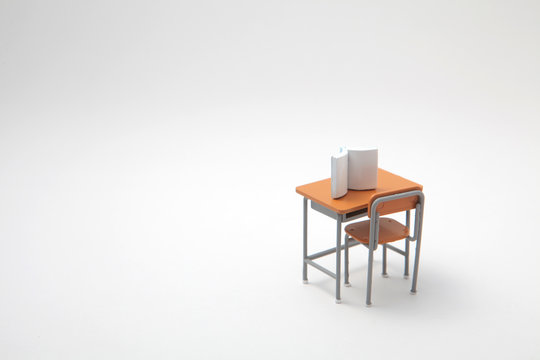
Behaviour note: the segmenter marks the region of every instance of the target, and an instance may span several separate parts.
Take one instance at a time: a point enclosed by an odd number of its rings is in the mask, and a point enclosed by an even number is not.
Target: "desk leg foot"
[[[351,287],[351,284],[348,282],[343,284],[345,285],[343,286],[347,287]]]
[[[383,278],[387,278],[390,276],[386,273],[383,273],[382,276]]]
[[[366,307],[371,307],[372,305],[371,301],[370,303],[366,303]]]
[[[308,280],[303,280],[303,284],[308,284],[309,283]]]
[[[408,275],[404,275],[403,277],[404,279],[408,279],[410,277]]]
[[[337,304],[341,304],[342,300],[340,299],[335,299],[335,303]]]
[[[411,290],[410,293],[410,295],[416,295],[416,289],[415,291]]]

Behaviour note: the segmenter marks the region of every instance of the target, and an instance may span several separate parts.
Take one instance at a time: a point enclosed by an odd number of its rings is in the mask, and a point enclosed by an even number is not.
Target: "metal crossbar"
[[[395,252],[404,256],[408,255],[406,253],[406,252],[389,244],[386,244],[386,248]]]
[[[307,259],[314,260],[327,255],[332,254],[336,252],[336,248],[335,247],[307,256]],[[362,243],[357,242],[351,238],[351,240],[349,240],[349,245],[347,246],[352,247],[360,244]],[[341,250],[345,249],[345,245],[341,245],[339,250]]]
[[[305,263],[310,265],[324,273],[333,278],[336,279],[336,274],[327,269],[320,265],[309,259],[304,259],[304,261]]]

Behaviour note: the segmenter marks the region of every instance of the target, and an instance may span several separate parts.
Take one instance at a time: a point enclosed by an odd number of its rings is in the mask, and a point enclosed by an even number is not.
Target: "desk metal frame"
[[[307,265],[310,265],[336,280],[336,303],[341,303],[340,289],[341,275],[341,250],[345,249],[345,246],[341,244],[341,239],[342,223],[348,222],[354,220],[367,216],[367,208],[355,211],[345,214],[339,214],[311,200],[311,207],[312,209],[332,218],[336,220],[337,227],[336,230],[336,247],[308,255],[307,251],[308,223],[308,198],[304,197],[303,200],[303,279],[304,283],[308,283],[307,274]],[[336,252],[336,271],[335,273],[324,267],[316,263],[314,260]],[[351,239],[347,239],[346,247],[351,247],[361,244]],[[348,276],[348,268],[346,273]],[[336,251],[338,248],[340,251]]]

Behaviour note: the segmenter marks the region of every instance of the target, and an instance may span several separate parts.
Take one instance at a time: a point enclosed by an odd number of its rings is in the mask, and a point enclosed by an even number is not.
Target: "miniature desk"
[[[304,197],[303,202],[303,281],[307,284],[307,268],[308,264],[328,275],[336,280],[336,302],[341,302],[340,291],[341,251],[344,247],[341,242],[342,223],[350,221],[366,216],[369,202],[374,195],[391,195],[416,190],[422,191],[423,186],[379,168],[378,171],[377,188],[373,190],[365,190],[361,191],[349,190],[344,197],[337,199],[331,199],[331,178],[296,187],[296,192]],[[307,252],[307,227],[308,199],[311,200],[311,208],[336,220],[337,224],[336,247],[310,255]],[[335,273],[318,264],[313,260],[336,252],[336,268]],[[348,246],[354,246],[360,243],[353,242]]]

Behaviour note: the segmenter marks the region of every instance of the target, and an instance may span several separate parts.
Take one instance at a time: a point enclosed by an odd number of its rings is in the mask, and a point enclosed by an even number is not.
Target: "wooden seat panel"
[[[379,218],[379,244],[388,243],[406,238],[410,232],[408,228],[392,218]],[[351,224],[345,227],[345,232],[354,239],[362,243],[368,244],[369,242],[370,220],[363,221]]]

